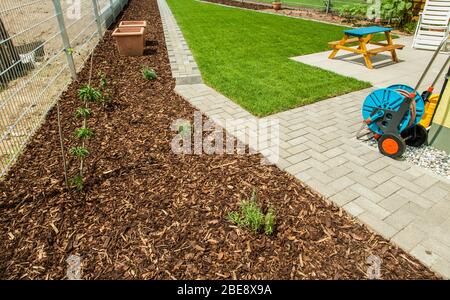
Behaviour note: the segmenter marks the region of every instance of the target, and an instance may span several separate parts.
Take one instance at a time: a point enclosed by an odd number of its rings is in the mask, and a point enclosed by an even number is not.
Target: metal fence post
[[[70,43],[70,42],[66,29],[64,20],[64,16],[62,10],[60,0],[52,0],[53,2],[54,7],[56,16],[58,23],[63,44],[69,68],[71,73],[72,79],[76,80],[77,75],[76,74],[76,70],[75,65],[72,54],[72,49]]]
[[[92,0],[94,11],[95,18],[97,26],[97,28],[100,40],[103,36],[102,25],[101,18],[98,11],[98,4],[97,0]]]
[[[110,4],[111,15],[113,20],[113,24],[116,18],[114,7],[114,5],[113,0],[109,0]]]

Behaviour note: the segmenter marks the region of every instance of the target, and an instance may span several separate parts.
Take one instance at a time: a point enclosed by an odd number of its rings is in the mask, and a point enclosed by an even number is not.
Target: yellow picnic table
[[[393,62],[398,62],[398,58],[396,53],[396,49],[403,49],[405,45],[398,44],[394,44],[391,34],[392,28],[376,26],[370,26],[372,27],[357,28],[344,31],[344,37],[338,41],[330,42],[329,44],[333,49],[332,53],[329,56],[330,60],[334,58],[339,50],[344,50],[363,55],[367,68],[373,69],[372,63],[370,57],[380,53],[390,51]],[[384,33],[386,37],[386,43],[372,41],[373,37],[378,33]],[[359,46],[356,49],[345,45],[345,44],[359,42]],[[368,50],[366,46],[369,44],[381,46],[379,47]]]

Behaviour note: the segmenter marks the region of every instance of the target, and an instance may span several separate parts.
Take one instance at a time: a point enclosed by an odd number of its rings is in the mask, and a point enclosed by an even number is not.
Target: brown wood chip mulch
[[[146,55],[142,57],[119,57],[110,30],[94,52],[94,81],[98,79],[97,70],[103,70],[112,83],[113,108],[94,107],[89,124],[97,135],[89,141],[90,156],[87,161],[87,180],[85,193],[62,190],[63,185],[55,109],[51,112],[5,180],[0,183],[0,279],[42,279],[65,278],[68,255],[73,254],[81,256],[83,279],[155,278],[160,279],[301,279],[366,278],[367,256],[376,255],[382,258],[381,273],[383,279],[438,278],[415,259],[358,223],[337,207],[332,206],[297,180],[273,166],[261,165],[259,155],[174,155],[169,144],[176,133],[169,128],[176,118],[192,119],[194,110],[187,102],[175,94],[156,0],[132,0],[121,18],[128,20],[147,20],[148,26]],[[228,212],[237,209],[240,200],[249,198],[254,187],[259,188],[259,200],[262,205],[276,207],[277,227],[273,236],[251,233],[232,226],[227,219]],[[85,68],[62,96],[61,105],[67,149],[75,145],[74,131],[81,123],[72,115],[78,105],[77,90],[87,82],[89,68]],[[156,81],[147,81],[141,75],[142,66],[154,67],[159,76]],[[77,162],[69,158],[71,176],[76,173]]]

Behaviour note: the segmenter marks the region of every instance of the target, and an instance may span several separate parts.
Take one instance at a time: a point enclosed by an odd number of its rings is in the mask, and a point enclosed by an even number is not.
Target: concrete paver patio
[[[377,150],[357,141],[354,137],[361,124],[360,108],[365,96],[374,88],[370,88],[273,115],[263,119],[274,119],[279,121],[279,158],[277,166],[293,175],[339,206],[381,235],[393,242],[445,277],[450,278],[450,182],[425,170],[402,161],[398,161],[382,156]],[[193,57],[165,0],[158,0],[165,31],[165,36],[174,76],[177,80],[176,91],[194,106],[222,126],[227,119],[256,118],[236,104],[210,87],[198,81],[198,69],[193,59],[186,60],[182,58]],[[364,72],[357,73],[358,79],[375,78],[380,86],[384,86],[390,82],[408,83],[406,77],[402,77],[403,82],[382,75],[382,73],[409,74],[411,79],[417,79],[422,68],[416,69],[415,63],[423,63],[427,59],[418,57],[414,63],[410,63],[401,51],[399,55],[405,62],[371,71],[360,65]],[[340,61],[319,60],[328,55],[323,53],[310,55],[306,58],[311,65],[315,59],[318,66],[324,68],[331,63],[338,74]],[[345,65],[356,72],[359,66],[345,62]],[[369,72],[375,72],[380,75],[363,75]],[[261,154],[268,155],[263,149]],[[183,74],[177,73],[182,68]],[[405,65],[406,71],[400,67]],[[188,68],[183,68],[188,63]]]

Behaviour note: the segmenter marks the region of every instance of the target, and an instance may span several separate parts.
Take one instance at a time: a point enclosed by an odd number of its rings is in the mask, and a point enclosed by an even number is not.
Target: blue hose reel
[[[388,87],[376,90],[369,94],[364,101],[362,108],[362,115],[365,123],[373,135],[378,141],[378,146],[381,153],[387,156],[394,158],[401,156],[404,152],[406,148],[406,144],[405,140],[413,140],[417,141],[416,135],[418,131],[423,132],[420,123],[425,110],[425,104],[423,98],[417,93],[415,93],[414,88],[406,85],[396,84]]]
[[[371,113],[377,108],[381,108],[398,111],[405,98],[399,91],[404,91],[411,94],[414,90],[411,86],[397,84],[399,85],[392,85],[387,88],[378,89],[374,91],[366,97],[362,107],[362,115],[364,120],[370,118],[375,121]],[[416,116],[412,126],[419,123],[425,111],[425,105],[422,97],[417,93],[415,97],[416,107]],[[400,133],[407,129],[411,119],[411,111],[408,111],[400,123],[398,129]],[[375,122],[373,122],[368,124],[369,129],[373,132],[380,135],[384,133],[383,129]]]

